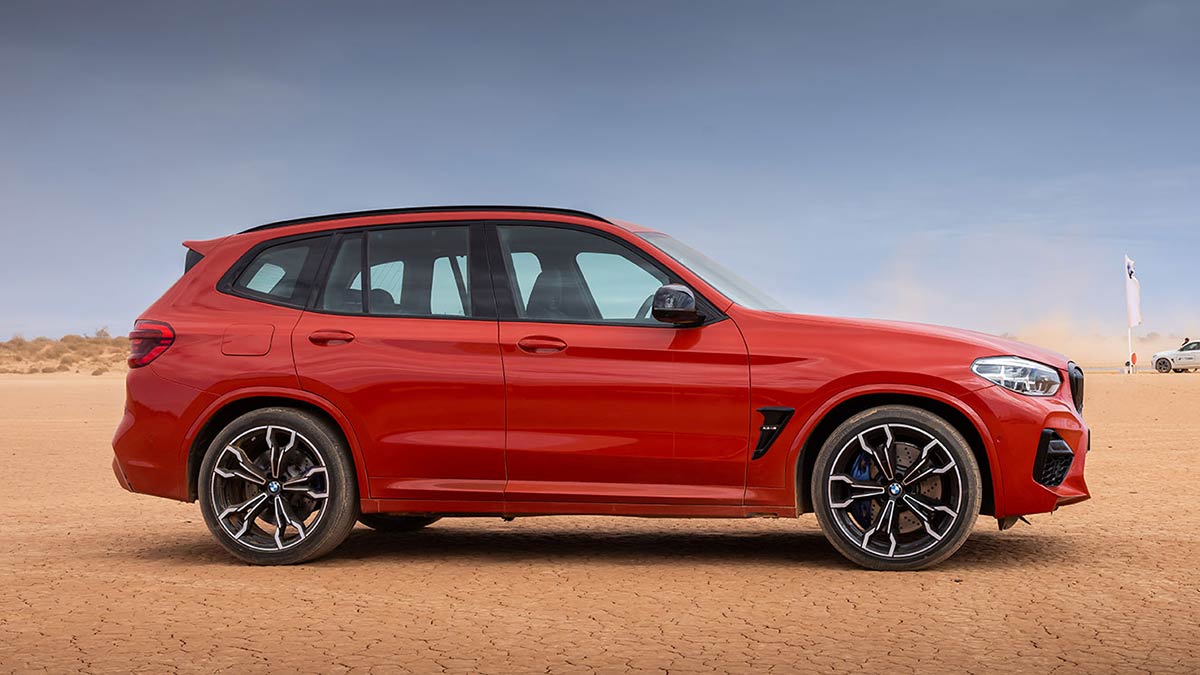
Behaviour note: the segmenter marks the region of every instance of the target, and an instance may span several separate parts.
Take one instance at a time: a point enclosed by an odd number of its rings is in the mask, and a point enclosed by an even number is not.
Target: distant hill
[[[129,339],[123,336],[113,337],[101,328],[94,336],[67,335],[58,340],[42,337],[28,340],[18,335],[0,344],[0,374],[26,374],[68,372],[100,375],[110,371],[125,371],[129,349]]]

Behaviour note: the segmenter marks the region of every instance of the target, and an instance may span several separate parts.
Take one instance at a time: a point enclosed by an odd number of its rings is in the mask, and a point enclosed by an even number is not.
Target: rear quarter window
[[[278,244],[261,250],[238,272],[231,285],[231,290],[236,294],[290,306],[304,306],[307,302],[312,286],[313,277],[328,238],[322,237]]]

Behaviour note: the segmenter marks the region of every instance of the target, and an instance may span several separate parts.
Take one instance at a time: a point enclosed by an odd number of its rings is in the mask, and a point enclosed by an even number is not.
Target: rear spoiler
[[[193,268],[198,263],[213,249],[227,237],[221,237],[216,239],[206,240],[189,240],[183,242],[183,246],[188,249],[185,261],[185,274]]]

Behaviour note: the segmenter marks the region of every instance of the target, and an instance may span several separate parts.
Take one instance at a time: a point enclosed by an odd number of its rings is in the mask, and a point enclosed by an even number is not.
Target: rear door
[[[361,444],[370,484],[364,493],[378,499],[500,501],[504,486],[504,384],[486,255],[482,251],[481,225],[439,224],[371,229],[337,235],[313,310],[305,312],[293,332],[294,355],[302,387],[334,403],[350,420]]]

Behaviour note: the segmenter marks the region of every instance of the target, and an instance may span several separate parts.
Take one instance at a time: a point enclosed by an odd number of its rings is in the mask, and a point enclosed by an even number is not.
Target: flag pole
[[[1134,262],[1125,254],[1125,272],[1127,320],[1127,334],[1128,346],[1126,368],[1127,374],[1136,374],[1136,356],[1133,351],[1132,334],[1132,328],[1143,323],[1140,308],[1140,283],[1135,275]]]
[[[1132,327],[1127,328],[1128,344],[1127,358],[1130,365],[1127,369],[1127,374],[1134,374],[1136,366],[1134,363],[1132,340]]]

